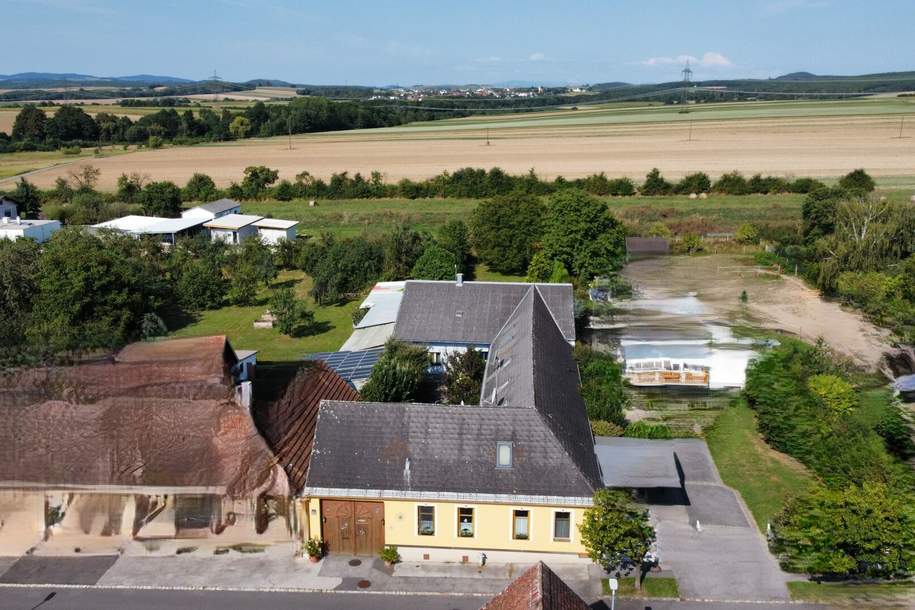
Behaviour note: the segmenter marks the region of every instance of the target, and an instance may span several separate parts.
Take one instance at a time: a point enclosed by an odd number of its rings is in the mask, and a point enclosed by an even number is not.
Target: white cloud
[[[530,55],[528,59],[531,61],[542,61],[546,59],[546,57],[544,53],[540,52],[535,52]]]
[[[734,65],[732,61],[724,55],[718,52],[708,51],[700,57],[689,55],[680,55],[675,57],[667,56],[652,57],[640,62],[644,66],[659,66],[675,65],[685,64],[688,60],[691,65],[702,67],[733,67]]]
[[[491,56],[487,57],[480,58],[473,60],[475,63],[486,64],[491,64],[498,63],[502,62],[502,58],[498,56]]]

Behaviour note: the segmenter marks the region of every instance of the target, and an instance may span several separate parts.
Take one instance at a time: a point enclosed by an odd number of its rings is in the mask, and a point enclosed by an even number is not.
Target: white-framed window
[[[513,464],[513,443],[506,441],[497,441],[497,462],[496,464],[497,468],[511,468]]]
[[[435,535],[435,507],[427,505],[419,505],[417,508],[417,534],[421,536],[431,536]]]
[[[512,539],[517,540],[530,540],[530,511],[526,509],[514,509],[512,512]]]
[[[475,511],[473,507],[458,506],[457,509],[457,536],[463,538],[473,538],[475,535]]]
[[[571,541],[572,537],[572,511],[567,511],[557,510],[553,512],[553,539],[556,541]]]

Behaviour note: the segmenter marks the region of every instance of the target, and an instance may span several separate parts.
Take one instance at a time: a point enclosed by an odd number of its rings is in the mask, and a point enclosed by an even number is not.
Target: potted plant
[[[383,550],[380,555],[386,566],[391,566],[399,561],[400,561],[400,556],[397,550],[397,546],[385,546]]]
[[[309,538],[304,544],[304,550],[313,564],[320,560],[323,551],[321,541],[317,538]]]

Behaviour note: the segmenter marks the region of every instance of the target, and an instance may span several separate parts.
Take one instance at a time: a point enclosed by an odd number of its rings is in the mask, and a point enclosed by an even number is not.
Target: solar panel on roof
[[[368,378],[372,370],[384,350],[383,346],[366,350],[352,351],[324,352],[305,355],[305,360],[316,361],[322,361],[339,375],[348,381]]]

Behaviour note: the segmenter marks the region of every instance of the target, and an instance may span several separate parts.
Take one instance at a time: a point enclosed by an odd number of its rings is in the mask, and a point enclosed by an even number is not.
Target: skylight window
[[[513,457],[512,453],[513,443],[509,442],[497,442],[497,468],[512,468]]]

